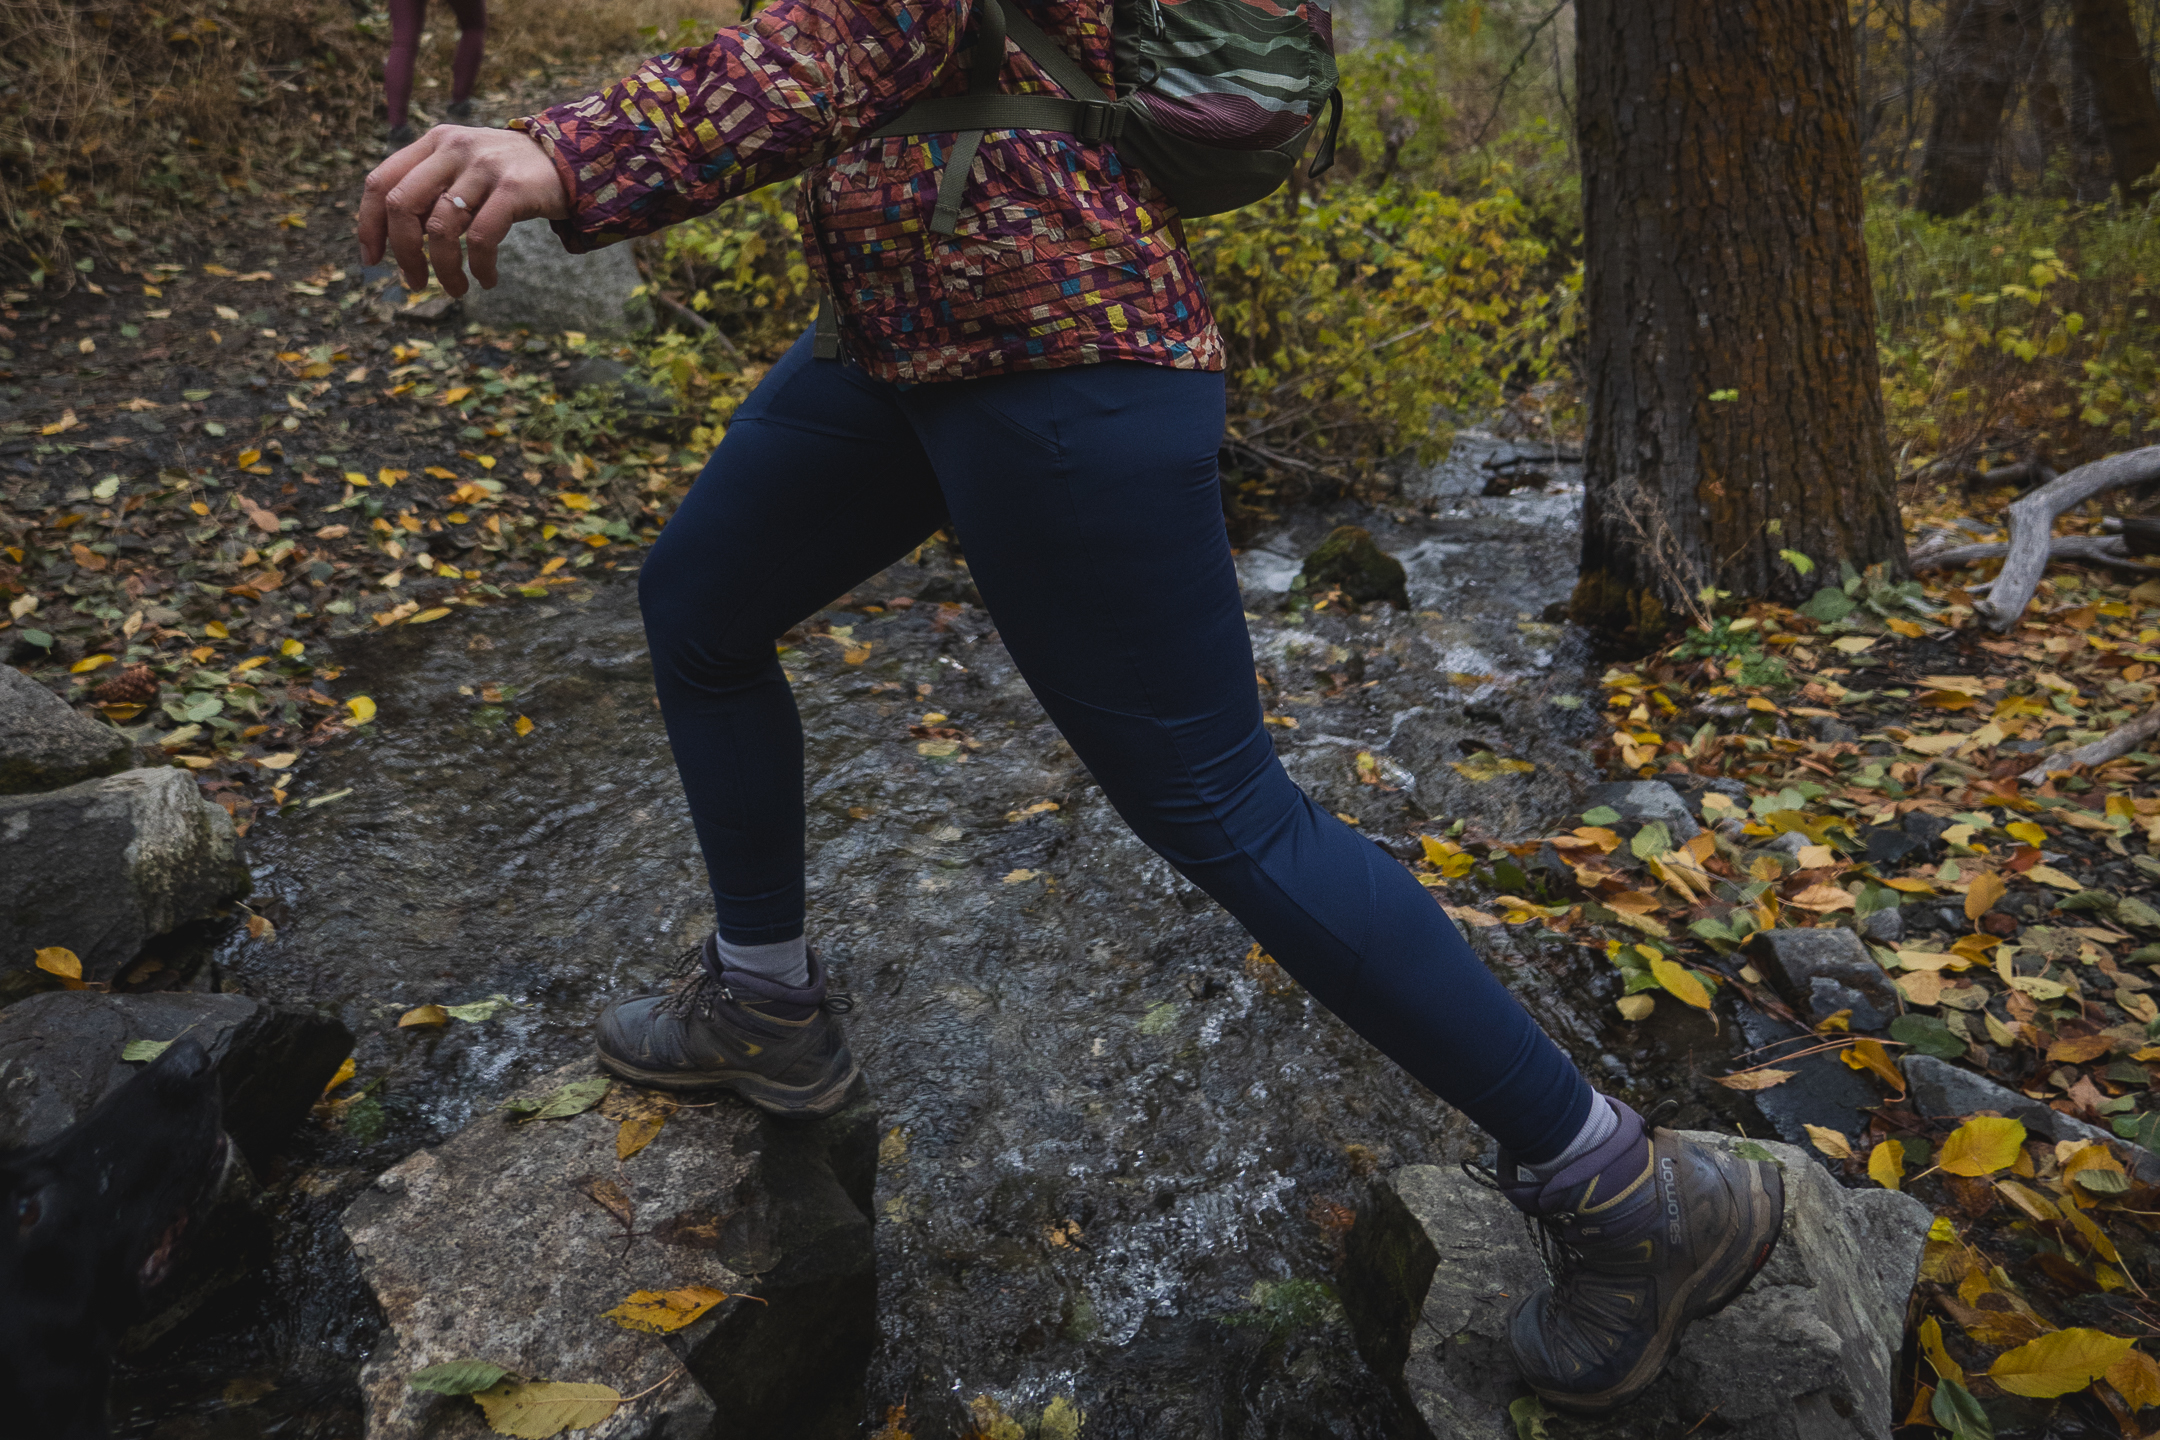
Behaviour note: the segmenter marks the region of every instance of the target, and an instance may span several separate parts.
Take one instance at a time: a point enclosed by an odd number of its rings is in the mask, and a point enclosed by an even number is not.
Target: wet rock
[[[1685,842],[1700,833],[1700,828],[1686,801],[1672,786],[1661,781],[1606,782],[1592,787],[1584,803],[1585,810],[1601,805],[1615,809],[1624,819],[1641,823],[1663,821],[1675,842]]]
[[[1988,1111],[2021,1120],[2031,1131],[2058,1141],[2089,1139],[2108,1143],[2146,1184],[2160,1184],[2160,1155],[2096,1126],[2061,1112],[1977,1074],[1936,1057],[1909,1053],[1900,1062],[1910,1090],[1910,1101],[1919,1114],[1946,1119]]]
[[[130,745],[117,731],[82,714],[13,667],[0,664],[0,796],[56,789],[126,769],[130,760]]]
[[[1864,831],[1865,857],[1868,863],[1880,867],[1899,865],[1909,855],[1924,848],[1923,842],[1901,829],[1882,826],[1873,826]]]
[[[1359,526],[1339,526],[1306,557],[1301,571],[1309,593],[1338,587],[1354,605],[1385,599],[1401,610],[1409,609],[1406,573],[1402,562],[1380,548],[1369,530]]]
[[[494,329],[526,328],[546,335],[572,331],[600,335],[621,335],[649,324],[649,309],[643,300],[632,295],[641,282],[629,245],[619,244],[579,255],[570,254],[545,220],[529,220],[513,226],[498,251],[499,284],[492,289],[473,288],[463,299],[464,316]]]
[[[1641,1440],[1681,1434],[1708,1413],[1748,1440],[1874,1440],[1889,1433],[1893,1369],[1930,1214],[1917,1200],[1889,1190],[1848,1191],[1795,1146],[1761,1145],[1779,1162],[1787,1182],[1785,1228],[1776,1252],[1751,1287],[1721,1313],[1693,1325],[1664,1375],[1633,1403],[1612,1415],[1592,1419],[1552,1414],[1541,1419],[1545,1440]],[[1431,1435],[1446,1440],[1514,1440],[1531,1429],[1510,1416],[1511,1403],[1536,1413],[1505,1344],[1505,1319],[1515,1299],[1544,1278],[1523,1220],[1503,1198],[1453,1169],[1408,1166],[1377,1185],[1351,1236],[1343,1299],[1368,1363],[1399,1382],[1401,1397]],[[1693,1138],[1730,1147],[1753,1142],[1698,1133]]]
[[[70,1126],[142,1068],[121,1058],[124,1047],[135,1041],[171,1041],[184,1035],[204,1046],[219,1077],[225,1129],[253,1165],[264,1165],[274,1147],[306,1114],[351,1048],[352,1033],[339,1021],[300,1007],[274,1004],[238,994],[161,993],[126,995],[74,990],[33,995],[0,1011],[0,1149],[41,1143]]]
[[[139,952],[146,940],[208,915],[249,892],[250,884],[230,818],[223,809],[203,799],[189,772],[176,767],[134,770],[34,795],[0,797],[0,954],[14,960],[37,948],[64,946],[81,958],[86,978],[106,978]]]
[[[866,1101],[814,1124],[778,1124],[731,1097],[674,1110],[651,1143],[619,1160],[613,1103],[563,1119],[513,1121],[487,1112],[442,1146],[419,1151],[383,1175],[347,1210],[343,1224],[388,1327],[362,1373],[368,1440],[486,1436],[487,1426],[471,1401],[412,1391],[410,1373],[453,1358],[481,1357],[530,1378],[605,1383],[625,1395],[653,1391],[582,1434],[601,1440],[652,1437],[854,1436],[862,1403],[862,1378],[875,1338],[875,1285],[870,1204],[877,1143],[875,1113]],[[664,1341],[603,1316],[637,1290],[662,1291],[707,1286],[733,1296]],[[512,1096],[537,1099],[594,1074],[586,1060],[544,1075]]]
[[[1902,905],[1872,912],[1861,921],[1861,931],[1868,941],[1887,946],[1893,946],[1901,942],[1905,935],[1905,920]]]
[[[1829,927],[1764,931],[1749,938],[1749,952],[1787,1002],[1818,1021],[1840,1009],[1853,1008],[1853,1029],[1881,1029],[1901,1010],[1893,985],[1853,930]]]

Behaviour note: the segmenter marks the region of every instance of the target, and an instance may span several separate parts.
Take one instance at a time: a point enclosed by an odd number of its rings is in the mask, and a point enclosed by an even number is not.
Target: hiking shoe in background
[[[728,1088],[769,1113],[786,1116],[822,1117],[839,1109],[859,1071],[834,1016],[850,1007],[846,997],[829,993],[825,968],[812,951],[808,985],[790,988],[753,973],[721,969],[712,940],[686,957],[681,976],[667,993],[642,995],[614,1002],[602,1011],[596,1027],[597,1056],[605,1070],[634,1083],[669,1090]]]
[[[1510,1344],[1524,1378],[1546,1402],[1565,1409],[1592,1412],[1614,1409],[1646,1388],[1664,1368],[1688,1323],[1715,1313],[1740,1294],[1771,1255],[1782,1227],[1783,1175],[1773,1161],[1751,1161],[1651,1125],[1621,1102],[1599,1097],[1612,1106],[1619,1124],[1607,1143],[1547,1181],[1536,1180],[1503,1153],[1498,1171],[1486,1174],[1533,1223],[1551,1282],[1519,1300],[1508,1318]]]

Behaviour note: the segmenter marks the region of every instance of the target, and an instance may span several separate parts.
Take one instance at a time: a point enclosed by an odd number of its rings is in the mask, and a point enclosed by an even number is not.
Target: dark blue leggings
[[[1317,999],[1525,1162],[1551,1158],[1571,1140],[1588,1114],[1592,1092],[1574,1066],[1476,957],[1429,893],[1393,858],[1314,803],[1285,774],[1263,725],[1250,645],[1217,493],[1225,385],[1222,376],[1125,362],[907,387],[876,381],[847,363],[813,360],[806,336],[759,384],[645,563],[639,588],[661,706],[713,885],[722,935],[739,944],[789,939],[804,932],[804,800],[800,721],[773,644],[776,636],[916,547],[950,518],[1002,640],[1049,715],[1137,835],[1229,911]]]

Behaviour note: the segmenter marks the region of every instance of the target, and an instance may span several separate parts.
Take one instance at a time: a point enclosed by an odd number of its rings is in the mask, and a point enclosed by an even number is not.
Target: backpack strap
[[[1102,95],[1087,73],[1014,3],[1008,10],[996,0],[975,0],[981,26],[973,52],[969,90],[965,95],[919,100],[869,137],[878,138],[952,132],[957,137],[943,164],[931,231],[948,236],[956,233],[970,171],[985,130],[1022,129],[1067,132],[1086,142],[1115,141],[1123,130],[1124,108],[1106,98],[1084,99],[1035,94],[1015,95],[998,91],[998,77],[1008,36],[1056,83],[1074,97]]]

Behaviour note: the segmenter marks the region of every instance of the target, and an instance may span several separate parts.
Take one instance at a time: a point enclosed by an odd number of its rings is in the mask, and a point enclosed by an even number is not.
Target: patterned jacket
[[[515,122],[550,152],[574,201],[572,216],[555,227],[573,253],[600,247],[705,213],[727,198],[807,170],[800,203],[812,274],[837,298],[845,352],[871,374],[890,381],[925,382],[1125,359],[1207,371],[1222,368],[1222,344],[1167,202],[1139,171],[1122,168],[1114,147],[1047,132],[991,131],[978,151],[957,236],[929,233],[946,134],[864,139],[918,98],[965,92],[968,0],[775,0],[747,22],[720,30],[710,44],[653,58],[634,75],[597,94]],[[1112,73],[1110,0],[1022,0],[1029,15],[1108,89]],[[1009,40],[1002,89],[1059,93]]]

